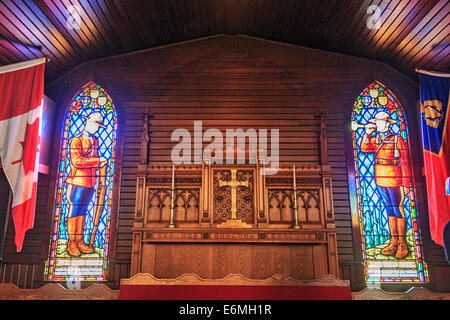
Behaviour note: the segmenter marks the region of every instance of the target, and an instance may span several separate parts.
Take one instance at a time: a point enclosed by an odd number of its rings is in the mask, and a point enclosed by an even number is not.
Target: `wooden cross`
[[[237,208],[237,187],[242,186],[248,187],[248,181],[238,181],[236,177],[237,169],[231,169],[231,180],[229,181],[219,181],[219,187],[228,186],[231,188],[231,206],[232,220],[236,220]]]

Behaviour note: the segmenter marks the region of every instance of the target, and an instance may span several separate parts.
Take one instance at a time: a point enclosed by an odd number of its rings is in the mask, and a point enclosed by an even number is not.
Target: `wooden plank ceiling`
[[[445,71],[449,70],[450,1],[440,0],[243,0],[44,0],[0,0],[0,65],[8,64],[44,56],[48,56],[51,60],[47,66],[47,81],[51,81],[84,61],[216,34],[243,34],[315,48],[383,61],[416,80],[415,67]],[[366,22],[377,12],[367,11],[372,4],[379,7],[381,27],[369,29]]]

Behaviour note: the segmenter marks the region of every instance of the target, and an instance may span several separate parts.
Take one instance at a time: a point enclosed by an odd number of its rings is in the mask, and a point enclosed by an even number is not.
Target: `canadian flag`
[[[11,188],[13,195],[11,213],[15,231],[15,241],[17,252],[21,251],[26,231],[34,227],[34,221],[39,162],[40,127],[42,116],[42,105],[44,93],[44,78],[45,58],[0,67],[0,157],[4,171]]]

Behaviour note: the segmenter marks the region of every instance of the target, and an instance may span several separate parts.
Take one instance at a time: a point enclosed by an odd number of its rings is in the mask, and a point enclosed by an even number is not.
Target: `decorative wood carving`
[[[213,223],[219,223],[237,219],[249,224],[253,224],[255,219],[254,188],[254,174],[253,170],[221,169],[213,170],[213,187],[214,201],[213,205],[214,211]]]
[[[325,124],[325,120],[326,114],[324,111],[320,111],[318,115],[320,119],[320,160],[322,165],[328,165],[327,138],[327,132]]]
[[[145,183],[145,177],[140,177],[137,179],[136,196],[135,216],[135,220],[143,220],[144,203]]]
[[[295,226],[294,211],[295,201],[297,201],[298,215],[300,226],[309,228],[315,225],[325,227],[325,221],[333,229],[334,215],[333,210],[331,177],[327,177],[330,172],[324,171],[321,165],[295,166],[297,197],[293,199],[293,176],[292,167],[281,167],[275,176],[261,176],[261,166],[250,165],[232,166],[220,166],[204,163],[200,166],[184,166],[176,168],[174,197],[175,221],[179,223],[197,223],[196,226],[215,227],[233,218],[233,210],[236,219],[254,227],[261,227],[278,225],[283,228]],[[140,166],[138,171],[135,219],[144,222],[144,224],[166,222],[170,219],[171,197],[171,168],[167,166]],[[232,172],[235,172],[235,187],[228,186],[232,180]],[[190,198],[189,202],[185,199],[186,195]]]
[[[334,208],[333,204],[332,185],[332,181],[331,177],[327,176],[326,175],[323,179],[324,204],[325,216],[327,222],[334,222]]]
[[[209,203],[210,195],[209,197],[210,188],[208,187],[210,184],[211,170],[211,166],[210,162],[204,163],[206,162],[202,162],[202,195],[201,193],[202,199],[203,211],[201,221],[203,223],[210,223],[209,207]]]
[[[143,130],[141,136],[141,151],[140,164],[147,164],[148,158],[148,151],[150,140],[150,126],[149,121],[152,117],[152,115],[149,110],[147,107],[143,114]]]
[[[141,262],[142,242],[143,233],[141,232],[133,232],[132,254],[131,257],[131,274],[134,274],[140,271]],[[134,223],[135,227],[139,226],[139,223]]]
[[[192,241],[208,243],[209,242],[226,242],[269,243],[283,242],[288,243],[328,243],[327,231],[323,230],[297,230],[295,231],[287,229],[283,230],[263,229],[222,229],[184,228],[182,229],[153,229],[144,233],[144,238],[141,242],[169,242],[173,241],[182,242],[192,242]]]
[[[318,115],[320,119],[320,161],[322,166],[323,174],[323,183],[324,203],[325,221],[331,226],[329,227],[334,227],[334,211],[332,191],[332,187],[331,168],[328,161],[328,149],[327,132],[325,124],[326,112],[320,111]]]
[[[450,300],[450,293],[445,293],[433,292],[425,288],[421,287],[414,287],[406,292],[388,292],[383,290],[379,288],[366,288],[361,291],[352,293],[353,300]]]
[[[198,165],[184,165],[176,167],[172,185],[172,165],[151,165],[141,163],[138,167],[135,223],[133,227],[133,243],[131,275],[148,272],[157,277],[174,278],[186,273],[194,273],[205,278],[219,278],[231,273],[238,273],[248,278],[261,279],[277,274],[285,274],[293,278],[308,280],[326,274],[339,275],[336,234],[333,211],[331,175],[326,152],[326,134],[324,118],[321,114],[321,162],[307,165],[280,166],[276,175],[263,176],[265,163],[223,165],[211,164],[209,160]]]
[[[292,224],[294,220],[294,204],[293,191],[286,189],[268,189],[269,207],[269,221],[273,223],[285,223]],[[323,224],[323,218],[321,214],[320,199],[320,189],[297,189],[296,197],[298,212],[298,216],[300,224]]]
[[[212,165],[205,163],[198,166],[178,166],[175,171],[174,196],[174,228],[168,228],[172,198],[171,191],[172,168],[168,166],[140,166],[138,173],[138,187],[146,189],[142,198],[142,219],[137,214],[133,228],[133,245],[131,275],[145,271],[160,277],[173,277],[193,272],[203,277],[222,276],[235,270],[248,277],[257,279],[285,271],[287,275],[300,279],[309,279],[325,274],[339,275],[337,252],[336,230],[325,210],[324,185],[328,186],[331,193],[331,184],[324,184],[324,177],[329,173],[320,165],[295,165],[296,187],[294,192],[293,167],[281,167],[275,176],[260,176],[261,165]],[[299,228],[295,230],[294,211],[294,194],[297,199]],[[236,207],[235,217],[233,221],[233,201]]]
[[[165,279],[157,278],[148,273],[139,273],[128,279],[121,279],[121,284],[124,285],[238,285],[261,286],[350,286],[349,280],[341,280],[330,274],[321,276],[313,280],[301,280],[295,279],[287,275],[279,274],[275,274],[265,279],[249,279],[240,274],[231,274],[219,279],[204,279],[195,274],[185,274],[173,279]]]
[[[200,189],[177,189],[174,194],[174,214],[175,220],[194,222],[198,222],[199,214],[199,205]],[[152,222],[168,222],[170,217],[171,203],[171,193],[169,188],[152,189],[148,188],[146,199],[147,199],[146,206],[147,214],[148,218],[147,223]]]
[[[256,185],[257,187],[257,213],[258,215],[257,220],[258,224],[259,224],[263,225],[267,223],[267,217],[266,213],[267,209],[265,207],[266,200],[265,183],[265,175],[262,174],[262,169],[261,165],[257,162],[256,172],[257,178],[256,176],[257,181]]]
[[[9,284],[0,284],[0,300],[117,300],[119,291],[110,289],[110,288],[103,284],[94,284],[87,288],[83,289],[67,289],[57,283],[50,283],[35,289],[19,289],[16,285],[8,283]]]

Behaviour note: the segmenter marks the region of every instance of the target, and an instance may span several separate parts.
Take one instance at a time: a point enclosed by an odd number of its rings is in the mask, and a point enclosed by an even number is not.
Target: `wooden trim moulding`
[[[16,285],[9,283],[4,284],[0,284],[0,300],[117,300],[119,291],[110,289],[110,288],[103,284],[96,284],[84,289],[65,289],[60,283],[49,283],[37,289],[19,289]]]
[[[204,279],[195,274],[184,274],[176,278],[170,279],[165,279],[157,278],[148,273],[139,273],[128,279],[121,279],[121,285],[240,285],[263,286],[350,286],[349,280],[341,280],[330,274],[328,275],[320,276],[313,280],[298,280],[282,274],[276,274],[266,279],[249,279],[240,274],[230,274],[220,279]]]

